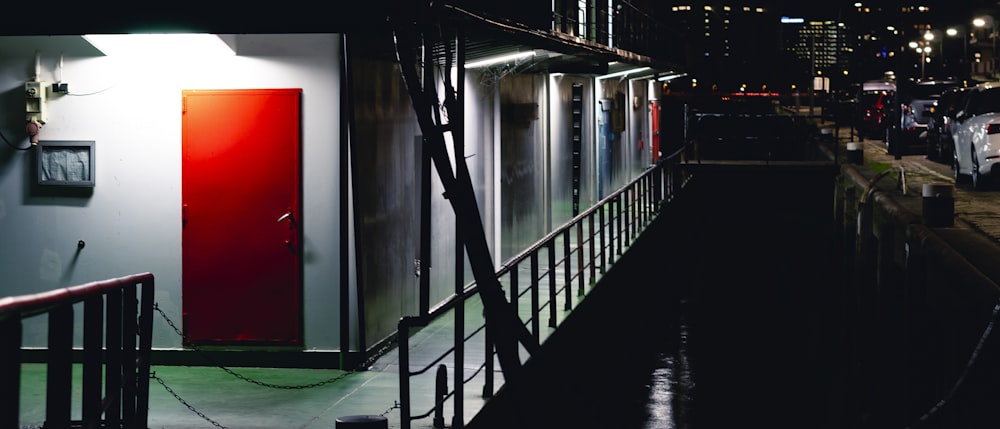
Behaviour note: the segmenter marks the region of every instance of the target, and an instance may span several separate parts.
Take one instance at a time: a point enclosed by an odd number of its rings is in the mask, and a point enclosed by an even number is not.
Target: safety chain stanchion
[[[391,347],[393,343],[389,342],[367,359],[354,370],[346,370],[340,375],[319,382],[301,385],[281,385],[263,382],[249,378],[213,361],[208,355],[203,355],[207,360],[212,361],[213,365],[236,378],[262,387],[287,390],[312,388],[321,386],[341,380],[352,374],[370,366],[380,357],[384,355]],[[150,378],[155,380],[164,387],[164,389],[178,401],[192,412],[218,428],[224,429],[228,428],[209,418],[181,397],[160,378],[154,372],[150,374]],[[158,305],[154,302],[153,309],[157,311],[174,332],[188,342],[188,338],[183,333]],[[398,400],[380,415],[385,416],[395,409],[400,408]],[[204,353],[201,349],[196,346],[191,346],[193,350]]]

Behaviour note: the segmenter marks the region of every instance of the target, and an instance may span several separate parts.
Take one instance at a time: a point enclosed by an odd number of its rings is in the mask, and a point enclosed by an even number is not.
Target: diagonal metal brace
[[[492,333],[501,367],[506,379],[511,380],[522,366],[519,356],[519,344],[523,345],[530,355],[539,349],[539,345],[517,314],[514,307],[506,300],[500,283],[496,276],[472,183],[464,157],[454,160],[456,167],[454,171],[446,147],[445,133],[453,128],[442,123],[433,74],[432,47],[440,41],[440,35],[433,30],[423,31],[402,27],[406,21],[395,22],[394,33],[397,58],[405,85],[410,96],[423,135],[425,147],[429,150],[436,170],[458,220],[459,239],[464,244],[483,305],[487,328]],[[456,97],[448,71],[444,74],[446,111],[455,113],[461,119],[461,103]],[[423,60],[423,88],[419,85],[421,74],[416,60],[418,49],[411,41],[419,37],[428,47],[422,50],[426,56]],[[463,138],[462,133],[452,133],[456,145],[462,144]],[[451,62],[450,49],[444,44],[449,67]],[[464,67],[460,60],[457,67]]]

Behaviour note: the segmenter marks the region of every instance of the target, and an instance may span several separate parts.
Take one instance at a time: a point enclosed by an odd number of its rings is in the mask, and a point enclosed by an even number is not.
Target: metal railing
[[[659,56],[666,54],[664,46],[670,46],[666,42],[664,33],[671,30],[661,24],[649,2],[638,2],[627,0],[620,0],[615,2],[588,0],[583,2],[576,0],[558,0],[553,3],[551,26],[553,32],[575,37],[609,48],[626,50],[644,55]]]
[[[48,330],[45,423],[45,429],[109,427],[147,429],[150,379],[149,375],[154,291],[153,274],[143,273],[34,294],[0,298],[0,398],[0,429],[18,429],[20,416],[20,381],[22,358],[22,320],[47,314]],[[82,421],[72,421],[74,309],[76,303],[83,303],[83,336],[80,402]]]
[[[496,271],[496,275],[506,290],[513,309],[525,317],[523,321],[537,342],[558,325],[561,314],[565,315],[584,298],[588,284],[592,287],[597,281],[660,211],[687,182],[688,174],[679,164],[687,148],[662,159],[620,189],[542,238],[529,248],[512,258]],[[482,373],[482,398],[492,397],[496,387],[494,361],[494,348],[484,320],[477,319],[478,326],[465,326],[465,307],[478,291],[474,283],[432,309],[426,317],[403,317],[398,324],[399,376],[401,428],[408,429],[413,421],[426,418],[434,414],[434,427],[442,427],[445,402],[450,400],[454,408],[454,428],[463,426],[464,388]],[[411,368],[410,335],[418,328],[424,327],[453,308],[456,312],[454,345],[438,354],[421,353],[420,368]],[[420,386],[435,386],[435,401],[426,412],[414,415],[411,387],[421,375]],[[442,364],[451,355],[453,359],[454,384],[449,391],[447,385],[447,366]],[[545,317],[546,329],[541,328]]]

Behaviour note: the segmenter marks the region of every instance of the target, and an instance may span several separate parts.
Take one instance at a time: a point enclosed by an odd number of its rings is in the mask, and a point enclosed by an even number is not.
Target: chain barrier
[[[155,380],[164,387],[164,389],[178,401],[192,412],[213,425],[214,426],[221,429],[229,429],[208,417],[182,398],[160,378],[154,372],[150,374],[150,378]]]
[[[352,374],[371,367],[376,360],[388,352],[393,346],[393,342],[387,342],[384,346],[359,365],[353,370],[345,370],[339,375],[328,379],[313,383],[298,385],[283,385],[268,383],[253,379],[238,373],[215,361],[206,354],[198,347],[193,345],[189,346],[197,352],[202,353],[204,358],[220,369],[236,378],[249,383],[268,388],[288,390],[299,389],[306,389],[318,387],[339,381]],[[152,371],[150,378],[156,380],[173,397],[192,412],[219,429],[229,429],[208,417],[182,398],[159,377]],[[189,339],[165,313],[159,306],[158,303],[154,303],[153,308],[160,315],[173,331],[187,343],[191,343]],[[380,416],[385,416],[395,409],[400,408],[400,404],[397,400]]]

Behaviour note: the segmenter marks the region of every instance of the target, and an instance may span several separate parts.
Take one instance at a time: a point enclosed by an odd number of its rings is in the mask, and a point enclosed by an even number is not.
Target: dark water
[[[705,184],[708,190],[674,202],[676,208],[659,217],[604,277],[599,285],[545,344],[544,352],[526,362],[524,376],[507,384],[470,424],[471,428],[688,428],[705,429],[744,427],[797,428],[853,427],[853,411],[842,401],[845,376],[839,290],[831,232],[832,192],[796,193],[797,188],[833,186],[827,172],[799,178],[805,182],[791,187],[779,176],[756,178],[766,192],[754,193],[743,176]]]

